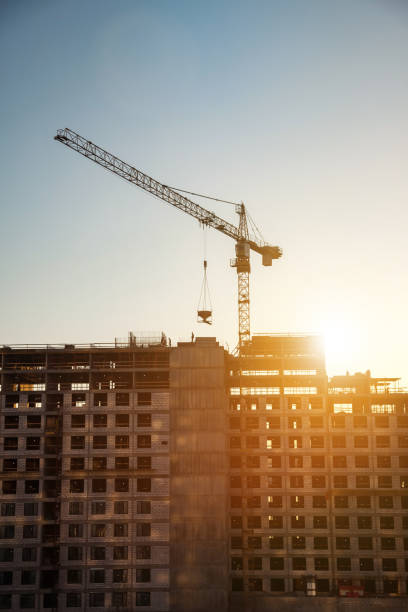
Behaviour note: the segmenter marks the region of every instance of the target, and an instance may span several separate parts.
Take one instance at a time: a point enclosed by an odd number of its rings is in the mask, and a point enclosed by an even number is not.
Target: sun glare
[[[329,375],[341,374],[351,367],[351,358],[353,353],[353,349],[352,345],[355,338],[352,332],[350,325],[339,319],[334,320],[336,321],[326,322],[322,327],[323,334],[327,368]]]

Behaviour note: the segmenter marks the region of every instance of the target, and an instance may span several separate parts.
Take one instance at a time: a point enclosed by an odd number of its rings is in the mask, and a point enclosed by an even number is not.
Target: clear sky
[[[215,322],[211,328],[196,323],[196,311],[202,279],[203,233],[194,219],[149,196],[53,140],[57,128],[69,127],[164,183],[244,202],[267,240],[282,247],[284,258],[265,269],[255,253],[252,258],[251,293],[252,332],[326,332],[328,339],[328,373],[371,369],[376,376],[402,376],[408,386],[407,271],[407,209],[408,5],[404,0],[154,0],[36,0],[0,0],[1,113],[0,343],[35,343],[109,341],[133,331],[163,330],[175,341],[195,335],[214,335],[233,348],[237,339],[236,273],[229,268],[229,258],[234,256],[234,242],[213,230],[207,232],[208,275]],[[237,222],[232,206],[204,203],[229,220]]]

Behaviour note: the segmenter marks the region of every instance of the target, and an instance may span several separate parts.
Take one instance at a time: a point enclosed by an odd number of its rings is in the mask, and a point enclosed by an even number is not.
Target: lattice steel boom
[[[129,182],[134,184],[192,216],[204,225],[218,230],[236,241],[236,258],[231,261],[231,266],[237,268],[238,282],[239,348],[250,340],[249,295],[250,249],[262,255],[262,264],[268,266],[272,265],[272,260],[280,258],[282,254],[280,247],[270,245],[259,239],[250,236],[248,230],[246,212],[244,204],[237,205],[237,209],[240,219],[238,228],[171,188],[157,181],[69,129],[65,128],[57,131],[55,139]]]

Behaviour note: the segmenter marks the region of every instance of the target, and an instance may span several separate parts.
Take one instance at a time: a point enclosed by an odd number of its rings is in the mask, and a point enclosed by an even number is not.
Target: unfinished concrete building
[[[230,507],[231,535],[230,544],[233,609],[248,608],[248,600],[257,599],[256,610],[270,610],[270,597],[289,594],[325,597],[324,609],[332,609],[333,595],[356,596],[406,596],[408,585],[407,537],[408,475],[408,394],[392,391],[391,385],[398,379],[372,379],[370,374],[340,377],[327,381],[322,345],[316,337],[254,336],[240,361],[232,360],[230,367]],[[395,609],[402,609],[398,601]]]
[[[296,606],[301,609],[341,609],[346,595],[353,595],[353,609],[361,610],[381,604],[382,608],[400,610],[406,603],[408,573],[406,529],[408,525],[408,395],[391,388],[397,379],[374,379],[368,373],[327,379],[322,345],[317,337],[266,335],[254,336],[238,358],[227,353],[213,338],[201,338],[170,348],[162,337],[129,341],[110,345],[16,346],[1,348],[0,456],[1,460],[0,610],[140,610],[186,612],[241,610],[259,611]]]
[[[3,494],[1,513],[6,546],[1,551],[3,589],[11,601],[10,609],[75,608],[82,609],[139,605],[168,610],[169,573],[169,350],[159,345],[141,349],[136,347],[52,347],[4,351],[2,364]]]

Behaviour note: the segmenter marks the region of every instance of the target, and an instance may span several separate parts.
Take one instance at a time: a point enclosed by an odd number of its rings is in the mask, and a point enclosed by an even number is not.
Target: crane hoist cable
[[[207,275],[207,269],[208,265],[207,258],[207,228],[203,225],[203,271],[204,269],[200,296],[197,308],[197,323],[203,323],[212,324],[212,307]]]
[[[197,322],[201,323],[212,324],[212,307],[210,294],[208,285],[207,272],[207,261],[208,260],[204,259],[203,264],[204,271],[200,297],[197,310]]]

